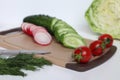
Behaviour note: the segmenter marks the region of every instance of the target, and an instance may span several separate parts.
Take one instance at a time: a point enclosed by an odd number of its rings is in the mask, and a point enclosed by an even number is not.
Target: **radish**
[[[22,23],[21,28],[22,26],[22,31],[25,32],[26,32],[25,29],[25,25],[28,23]]]
[[[23,32],[27,33],[28,35],[32,35],[31,30],[30,32],[30,27],[34,25],[32,24],[28,23],[24,23],[21,25],[22,27]]]
[[[41,31],[45,31],[48,32],[46,29],[40,26],[32,26],[30,29],[31,33],[32,31],[33,36],[35,32],[39,30]]]
[[[32,31],[33,37],[36,33],[37,32],[42,32],[40,31],[45,32],[49,32],[45,29],[41,28],[37,27],[38,28],[34,28]]]
[[[47,32],[43,31],[38,31],[40,30],[36,31],[36,33],[34,35],[34,40],[39,44],[43,45],[47,45],[51,43],[52,39],[51,35]]]
[[[27,23],[22,23],[21,28],[22,26],[22,31],[29,35],[33,36],[35,41],[36,42],[41,45],[45,45],[43,46],[50,44],[52,40],[52,37],[51,36],[45,28],[41,26],[37,26],[33,24]]]

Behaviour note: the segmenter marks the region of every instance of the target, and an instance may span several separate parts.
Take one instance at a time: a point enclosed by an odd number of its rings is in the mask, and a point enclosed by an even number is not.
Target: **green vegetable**
[[[115,38],[120,39],[120,16],[119,12],[120,14],[120,8],[119,10],[120,6],[120,0],[94,0],[90,7],[88,9],[85,14],[86,19],[90,26],[90,27],[92,30],[93,31],[97,33],[101,33],[102,34],[107,33],[113,36],[113,38]]]
[[[77,34],[70,32],[72,33],[67,33],[63,35],[62,36],[61,40],[64,46],[66,46],[70,48],[76,48],[80,45],[78,44],[84,45],[85,41],[84,43],[84,40],[81,38],[82,37]]]
[[[32,16],[28,16],[24,18],[23,22],[27,22],[37,25],[45,27],[51,34],[55,36],[56,40],[61,43],[66,47],[71,48],[76,48],[80,46],[86,45],[85,41],[84,40],[74,29],[75,28],[71,28],[73,27],[71,26],[65,22],[61,20],[54,17],[52,17],[44,15],[30,15]],[[79,39],[77,36],[77,40],[74,36],[70,36],[68,40],[66,40],[66,38],[62,40],[63,35],[69,34],[72,33],[73,33],[77,35],[78,37],[79,35]],[[67,42],[67,46],[66,44]]]
[[[53,64],[49,61],[43,58],[34,58],[34,55],[32,54],[25,54],[21,53],[23,54],[19,54],[16,56],[15,57],[6,59],[0,58],[0,75],[15,75],[22,76],[26,76],[26,74],[22,71],[21,70],[21,69],[30,70],[34,71],[37,70],[37,67],[41,67],[40,68],[44,65],[49,65]]]

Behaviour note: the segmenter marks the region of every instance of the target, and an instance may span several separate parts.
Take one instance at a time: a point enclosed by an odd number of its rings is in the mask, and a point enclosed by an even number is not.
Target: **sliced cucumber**
[[[77,34],[77,32],[71,28],[59,28],[61,29],[57,29],[54,34],[56,38],[58,41],[58,42],[62,42],[61,41],[62,34],[63,35],[67,33],[73,33]]]
[[[68,24],[61,20],[60,21],[59,19],[53,27],[53,33],[56,29],[57,31],[57,28],[65,28],[65,27],[69,28],[70,26]]]
[[[53,26],[57,23],[58,19],[57,18],[53,18],[52,23],[50,27],[50,29],[53,33]]]
[[[85,46],[86,44],[82,37],[80,35],[72,33],[66,33],[68,34],[64,34],[62,37],[62,44],[66,47],[72,48],[76,48],[80,46]]]

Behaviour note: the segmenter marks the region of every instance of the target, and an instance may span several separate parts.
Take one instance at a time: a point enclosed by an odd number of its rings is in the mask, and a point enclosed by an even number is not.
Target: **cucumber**
[[[58,27],[59,28],[67,28],[65,27],[69,28],[70,26],[65,22],[61,20],[60,21],[59,19],[53,27],[53,31],[56,31]],[[71,28],[72,28],[72,27],[71,26]]]
[[[31,15],[33,16],[28,16],[24,18],[23,22],[27,22],[32,23],[39,26],[43,26],[47,28],[48,26],[49,28],[52,23],[53,19],[53,17],[42,15]]]
[[[58,42],[62,42],[61,41],[62,34],[63,35],[67,33],[76,33],[77,35],[77,32],[71,28],[58,28],[54,33],[55,36]]]
[[[63,20],[58,20],[54,26],[53,29],[54,27],[54,35],[58,42],[61,42],[61,36],[67,33],[76,33],[77,35],[77,32],[69,25],[65,22],[61,21]]]
[[[53,32],[53,28],[56,23],[57,23],[58,19],[57,18],[53,18],[53,20],[50,27],[51,32]]]
[[[66,47],[71,48],[76,48],[80,46],[85,45],[85,42],[83,38],[76,32],[74,28],[71,27],[73,26],[71,26],[65,22],[60,19],[57,19],[57,18],[46,15],[30,15],[32,16],[28,16],[24,18],[23,22],[26,22],[31,23],[36,25],[45,27],[54,37],[55,35],[56,40],[61,43]]]
[[[61,41],[62,39],[62,43],[65,47],[72,48],[76,48],[81,46],[85,46],[86,44],[84,40],[80,35],[73,33],[67,33],[63,35]]]

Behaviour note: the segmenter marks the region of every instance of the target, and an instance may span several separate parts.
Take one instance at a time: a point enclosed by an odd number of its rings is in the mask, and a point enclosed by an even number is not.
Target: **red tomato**
[[[102,54],[105,47],[105,46],[102,42],[101,40],[95,40],[97,41],[93,41],[90,45],[89,47],[91,51],[94,56],[98,56]]]
[[[113,44],[113,39],[111,35],[107,34],[102,34],[104,35],[101,35],[98,39],[102,41],[103,41],[103,42],[106,46],[106,48],[108,48],[112,46]]]
[[[76,49],[75,50],[73,56],[74,60],[79,63],[85,63],[89,62],[92,57],[92,56],[91,52],[89,48],[85,46],[82,46]]]

